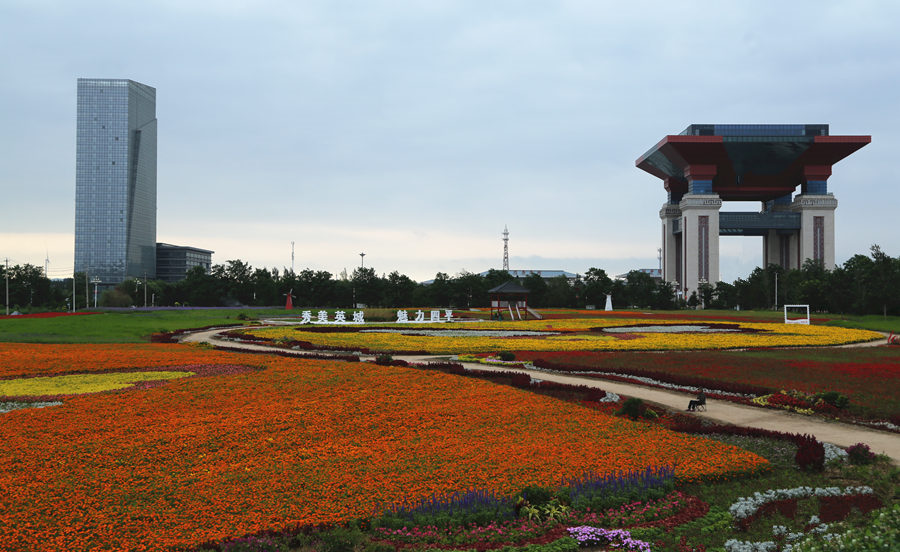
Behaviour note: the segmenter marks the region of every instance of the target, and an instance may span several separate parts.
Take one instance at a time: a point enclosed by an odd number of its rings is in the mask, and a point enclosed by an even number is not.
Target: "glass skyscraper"
[[[77,79],[75,271],[87,273],[90,278],[98,277],[103,284],[117,284],[129,277],[156,277],[157,125],[155,103],[156,89],[134,81],[122,79]]]

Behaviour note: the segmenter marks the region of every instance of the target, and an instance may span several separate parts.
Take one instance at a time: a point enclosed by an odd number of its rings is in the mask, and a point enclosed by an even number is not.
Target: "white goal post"
[[[801,305],[790,305],[784,304],[784,324],[802,324],[809,325],[810,323],[809,304]],[[789,318],[789,309],[795,309],[795,315],[797,310],[805,310],[805,318]]]

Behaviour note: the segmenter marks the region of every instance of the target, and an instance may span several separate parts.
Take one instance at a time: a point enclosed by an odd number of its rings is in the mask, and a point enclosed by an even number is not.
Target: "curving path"
[[[707,399],[707,411],[695,413],[695,415],[719,422],[778,431],[813,435],[819,440],[846,447],[862,442],[867,444],[875,452],[889,456],[895,464],[900,465],[900,434],[879,431],[859,426],[813,418],[790,412],[746,406],[726,401]],[[465,367],[482,370],[526,372],[536,379],[594,387],[630,397],[634,397],[675,410],[684,410],[692,396],[686,393],[626,383],[516,368],[507,368],[474,363],[462,363]],[[217,334],[234,328],[205,330],[182,337],[181,342],[203,342],[215,345],[258,351],[271,352],[273,348],[268,346],[228,341],[218,338]],[[413,362],[427,362],[447,358],[447,356],[412,356],[394,355],[395,358]],[[304,351],[278,350],[303,356]]]

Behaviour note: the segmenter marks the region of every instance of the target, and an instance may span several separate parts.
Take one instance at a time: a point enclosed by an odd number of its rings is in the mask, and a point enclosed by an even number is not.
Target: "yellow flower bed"
[[[191,371],[146,371],[144,372],[122,372],[98,374],[82,374],[47,377],[20,378],[8,380],[0,380],[0,396],[37,396],[60,395],[73,395],[106,391],[126,388],[138,382],[174,379],[194,375]]]
[[[430,324],[385,324],[378,327],[414,330],[522,330],[563,332],[557,335],[508,337],[500,336],[476,336],[406,335],[399,333],[362,333],[358,331],[332,332],[308,331],[309,326],[273,327],[249,330],[245,333],[274,340],[304,341],[316,346],[335,347],[350,350],[389,351],[426,351],[436,354],[527,350],[534,351],[591,351],[720,349],[803,346],[825,346],[872,340],[882,336],[876,332],[836,327],[743,322],[729,324],[738,328],[759,331],[755,333],[727,332],[697,333],[659,333],[634,331],[627,334],[605,334],[591,329],[633,325],[648,326],[672,325],[677,326],[706,325],[706,322],[671,320],[621,319],[555,319],[514,322],[493,322]]]

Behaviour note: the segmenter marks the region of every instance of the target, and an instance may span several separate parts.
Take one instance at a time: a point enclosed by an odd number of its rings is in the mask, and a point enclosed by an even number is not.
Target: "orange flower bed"
[[[408,368],[216,352],[180,345],[17,345],[0,349],[2,366],[16,375],[66,372],[66,358],[79,370],[178,364],[223,362],[266,367],[262,371],[170,381],[161,387],[77,396],[59,406],[2,413],[0,443],[0,550],[124,549],[151,550],[190,546],[266,530],[282,530],[302,525],[330,523],[368,515],[387,504],[474,487],[512,493],[529,484],[549,484],[590,469],[602,474],[674,463],[677,476],[684,479],[718,478],[767,467],[764,458],[720,443],[606,415],[574,404],[479,380]],[[29,358],[48,361],[32,366],[23,363]]]

